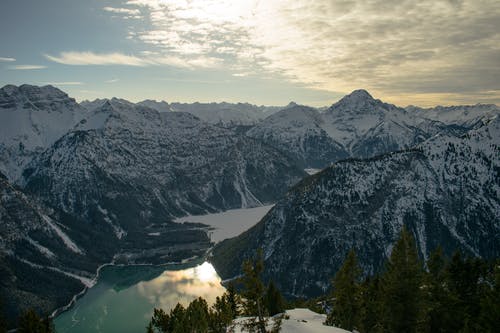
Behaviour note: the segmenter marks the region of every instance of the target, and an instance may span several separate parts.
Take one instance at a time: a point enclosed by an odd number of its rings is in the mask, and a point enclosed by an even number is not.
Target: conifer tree
[[[446,270],[446,283],[449,289],[450,297],[450,301],[446,306],[453,319],[450,323],[450,330],[472,330],[481,311],[480,290],[480,281],[484,275],[484,265],[479,258],[463,258],[460,252],[456,252],[453,256]]]
[[[231,309],[232,314],[234,318],[238,316],[240,313],[238,304],[239,305],[241,301],[239,296],[236,292],[235,285],[231,282],[230,282],[227,287],[226,293],[226,300],[229,305]]]
[[[361,270],[358,264],[354,250],[351,250],[348,254],[342,266],[336,274],[333,283],[333,299],[334,299],[332,312],[328,315],[326,323],[328,325],[334,325],[344,329],[351,330],[358,326],[360,311],[360,287],[359,283],[361,276]]]
[[[423,290],[424,294],[424,310],[425,316],[424,321],[423,330],[427,332],[446,332],[449,328],[453,319],[447,306],[451,301],[446,285],[446,264],[441,247],[438,247],[435,251],[431,253],[427,262],[428,271],[424,275],[424,286]]]
[[[203,333],[208,332],[209,322],[209,315],[208,304],[203,298],[199,297],[192,301],[187,308],[184,315],[184,324],[183,331],[193,333]]]
[[[417,331],[417,325],[421,316],[421,299],[422,266],[418,257],[416,246],[413,236],[403,227],[399,239],[393,249],[385,271],[382,277],[382,283],[381,287],[383,295],[382,303],[383,307],[382,322],[384,331],[389,332],[402,332],[411,333]]]
[[[220,297],[216,297],[216,301],[210,310],[209,315],[209,325],[211,332],[218,333],[226,333],[229,326],[231,325],[232,321],[235,317],[233,310],[232,305],[228,300],[229,293],[227,292]]]
[[[180,333],[189,332],[185,329],[186,325],[185,318],[186,310],[179,302],[174,309],[170,312],[169,328],[168,333]]]
[[[376,275],[372,277],[367,277],[361,286],[361,301],[360,308],[359,331],[365,333],[371,333],[382,332],[380,318],[381,311],[380,310],[381,305],[380,285],[380,278]]]
[[[253,260],[248,260],[244,261],[242,269],[243,269],[243,277],[241,278],[244,288],[242,292],[243,300],[244,298],[243,304],[245,315],[257,317],[256,327],[260,333],[266,333],[266,322],[264,318],[265,314],[264,298],[265,288],[260,276],[262,274],[264,267],[262,251],[260,248],[257,253],[257,257]]]
[[[151,326],[156,329],[160,332],[166,333],[167,332],[171,332],[170,317],[163,309],[158,309],[154,308],[153,316],[150,322]]]
[[[268,314],[271,316],[281,313],[285,311],[284,301],[282,296],[279,290],[275,286],[273,281],[270,281],[267,288],[265,296],[265,302]]]

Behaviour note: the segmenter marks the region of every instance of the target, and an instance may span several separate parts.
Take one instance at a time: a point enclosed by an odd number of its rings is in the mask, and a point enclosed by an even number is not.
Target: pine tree
[[[351,250],[348,254],[342,266],[336,274],[333,283],[333,299],[334,299],[332,312],[328,315],[326,323],[328,325],[334,325],[344,329],[351,330],[358,326],[360,313],[360,287],[359,283],[361,276],[361,270],[358,264],[354,250]]]
[[[187,308],[184,315],[184,324],[183,331],[193,333],[203,333],[208,332],[209,322],[209,315],[208,304],[203,298],[199,297],[191,302]]]
[[[393,249],[385,271],[382,277],[382,288],[383,298],[382,303],[383,307],[382,322],[384,331],[389,332],[408,332],[406,333],[416,332],[418,323],[421,316],[421,304],[422,266],[419,259],[413,236],[403,227],[400,237]]]
[[[218,333],[226,333],[229,326],[231,325],[232,321],[235,317],[235,315],[232,308],[232,304],[228,300],[228,294],[227,292],[222,296],[216,298],[216,301],[210,310],[209,315],[209,325],[211,332]]]
[[[171,332],[170,317],[164,310],[155,308],[153,314],[150,324],[152,327],[163,333]]]
[[[441,247],[439,247],[433,252],[432,252],[427,262],[428,271],[424,275],[424,286],[423,290],[424,296],[424,319],[423,330],[427,332],[448,332],[451,323],[454,319],[450,316],[450,312],[446,305],[451,303],[451,301],[449,293],[446,287],[446,264]]]
[[[178,303],[175,308],[171,310],[170,314],[169,327],[168,333],[179,333],[190,332],[185,328],[186,326],[185,317],[186,313],[186,309],[179,303]]]
[[[474,258],[464,258],[458,251],[453,256],[446,270],[446,283],[449,289],[450,301],[446,306],[453,319],[450,323],[450,330],[461,331],[471,331],[475,330],[476,321],[479,317],[481,310],[480,282],[485,275],[485,269],[484,264],[480,259]]]
[[[226,299],[228,303],[230,306],[232,314],[234,318],[238,316],[240,313],[239,309],[239,305],[241,301],[239,296],[236,292],[235,285],[231,282],[230,282],[227,287],[226,293]]]
[[[361,286],[361,301],[360,308],[359,331],[365,333],[373,333],[382,331],[381,326],[380,318],[381,310],[380,312],[381,303],[380,283],[380,279],[377,275],[372,277],[367,277]]]
[[[245,315],[252,316],[257,316],[257,321],[255,325],[260,333],[266,333],[266,322],[264,318],[265,314],[264,297],[265,288],[260,276],[262,274],[264,267],[262,251],[263,250],[259,249],[255,260],[248,260],[244,261],[242,269],[243,269],[243,276],[241,279],[244,287],[242,294],[244,300],[243,304]]]
[[[273,281],[270,281],[267,288],[265,296],[265,302],[268,313],[271,316],[281,313],[285,311],[284,301],[282,296],[279,290],[275,286]]]

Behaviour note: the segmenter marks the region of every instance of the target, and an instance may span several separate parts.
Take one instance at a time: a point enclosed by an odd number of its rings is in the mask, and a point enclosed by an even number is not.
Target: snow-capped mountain
[[[0,89],[0,170],[13,181],[18,179],[24,167],[34,156],[47,148],[68,131],[85,116],[86,111],[64,92],[50,85],[41,87],[28,85],[22,85],[18,87],[13,85],[7,85]]]
[[[229,103],[225,102],[219,103],[173,103],[169,104],[163,101],[159,102],[151,100],[146,100],[136,104],[149,107],[161,112],[167,112],[171,111],[180,112],[186,112],[191,114],[206,122],[213,124],[221,125],[225,127],[236,126],[242,126],[254,125],[258,123],[269,115],[282,109],[281,107],[274,107],[258,106],[247,103]]]
[[[342,144],[352,157],[369,157],[388,152],[409,148],[423,141],[431,135],[418,128],[419,119],[402,108],[374,99],[366,90],[356,90],[331,106],[323,115],[325,129],[328,134]]]
[[[472,127],[482,120],[490,119],[500,114],[500,108],[493,104],[477,104],[475,105],[447,106],[439,106],[432,108],[422,108],[414,106],[410,106],[406,107],[406,110],[417,114],[422,117],[444,123],[450,125],[457,125],[467,127]]]
[[[351,159],[338,162],[319,173],[304,180],[296,186],[254,227],[236,238],[224,241],[215,247],[213,261],[222,278],[229,278],[238,274],[243,258],[252,256],[258,247],[263,249],[267,274],[280,284],[281,289],[289,294],[297,296],[320,294],[329,286],[329,282],[351,248],[355,249],[365,273],[371,273],[380,269],[381,263],[389,254],[403,224],[414,234],[421,256],[425,257],[440,244],[448,255],[457,248],[474,255],[492,258],[500,256],[500,244],[498,240],[500,228],[500,120],[498,116],[485,125],[460,138],[452,135],[436,135],[413,149],[387,154],[368,159]]]
[[[136,103],[141,106],[148,107],[156,110],[159,112],[172,112],[174,111],[170,105],[167,102],[163,101],[157,102],[159,101],[151,100],[146,100]]]
[[[73,216],[78,216],[87,221],[99,221],[110,226],[118,239],[128,232],[141,229],[155,221],[164,221],[175,216],[254,206],[274,201],[305,174],[291,160],[272,148],[228,130],[205,123],[190,114],[177,112],[160,113],[148,108],[111,100],[106,102],[78,124],[75,131],[68,133],[30,163],[23,175],[23,187],[52,207],[56,207]]]
[[[284,110],[270,116],[256,125],[247,132],[248,136],[259,139],[282,150],[295,158],[302,166],[310,168],[321,168],[346,157],[370,157],[387,152],[410,148],[417,144],[438,133],[451,133],[455,135],[461,135],[469,129],[457,125],[449,126],[438,121],[420,117],[417,113],[407,111],[402,108],[374,99],[366,90],[356,90],[322,112],[312,108],[293,105]]]
[[[315,109],[310,107],[293,104],[282,110],[268,117],[264,121],[250,129],[246,134],[247,136],[261,140],[285,152],[291,156],[303,167],[323,167],[334,161],[348,157],[348,155],[343,146],[337,142],[323,129],[324,123],[320,113]]]

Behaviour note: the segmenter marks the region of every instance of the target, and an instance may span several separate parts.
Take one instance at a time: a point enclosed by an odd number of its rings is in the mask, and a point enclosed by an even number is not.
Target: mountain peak
[[[375,114],[380,115],[390,111],[391,112],[398,110],[401,112],[405,112],[405,110],[398,107],[394,105],[385,103],[378,99],[374,99],[366,90],[360,89],[352,92],[341,99],[330,107],[329,112],[340,112],[340,114],[346,113],[367,114]]]
[[[340,101],[345,100],[350,102],[354,102],[369,101],[374,100],[372,96],[366,90],[362,89],[357,89],[359,90],[355,90],[348,95],[347,95]]]
[[[19,86],[11,85],[7,85],[0,89],[0,107],[5,108],[15,108],[20,106],[31,105],[34,109],[59,110],[62,104],[71,109],[77,108],[77,104],[75,100],[59,89],[51,85],[39,86],[24,84]]]

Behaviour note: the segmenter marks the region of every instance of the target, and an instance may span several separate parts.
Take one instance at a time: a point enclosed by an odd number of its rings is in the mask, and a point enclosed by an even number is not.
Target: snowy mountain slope
[[[82,244],[75,241],[71,230],[61,225],[58,220],[59,215],[55,211],[41,205],[31,198],[23,193],[0,175],[0,265],[2,273],[0,277],[0,295],[8,314],[8,318],[17,318],[20,308],[35,307],[45,312],[52,310],[67,303],[70,298],[90,283],[97,265],[81,246]]]
[[[7,85],[0,89],[0,170],[12,180],[17,180],[26,164],[37,154],[44,150],[66,133],[79,121],[85,116],[85,110],[66,94],[60,90],[49,85],[41,87],[26,85],[17,86]]]
[[[296,105],[292,105],[268,117],[264,121],[250,129],[245,135],[265,142],[285,152],[291,156],[303,167],[323,167],[333,162],[348,157],[347,153],[342,146],[326,133],[322,127],[324,123],[319,112],[315,109],[309,107]]]
[[[125,233],[139,232],[152,223],[164,222],[176,216],[255,206],[276,200],[291,185],[305,175],[293,162],[274,149],[225,129],[207,124],[190,114],[177,112],[163,113],[147,108],[110,100],[96,110],[77,126],[77,130],[66,135],[34,160],[24,172],[23,187],[52,207],[56,207],[68,214],[81,217],[85,221],[92,221],[110,225],[115,231],[116,239]]]
[[[345,147],[352,157],[369,157],[388,152],[409,148],[423,141],[435,133],[429,133],[429,129],[435,132],[433,124],[427,123],[427,132],[417,126],[422,120],[411,114],[402,108],[374,99],[366,90],[356,90],[331,106],[323,115],[325,129],[328,133]]]
[[[500,109],[498,106],[491,104],[478,104],[474,105],[448,106],[439,106],[432,108],[422,108],[411,106],[406,107],[406,110],[417,114],[421,117],[441,122],[450,125],[456,125],[468,127],[472,127],[478,122],[484,119],[489,119],[500,114]]]
[[[255,227],[235,238],[224,241],[215,247],[213,262],[219,274],[225,279],[238,274],[243,258],[252,256],[258,248],[263,248],[265,256],[266,274],[279,284],[281,289],[290,295],[307,296],[322,294],[351,247],[355,249],[366,274],[377,271],[389,253],[404,223],[415,236],[420,253],[424,257],[440,244],[448,254],[456,249],[460,249],[470,254],[491,258],[500,256],[500,245],[497,238],[500,233],[500,122],[497,117],[484,126],[460,138],[450,135],[438,135],[424,142],[414,149],[387,154],[365,160],[353,159],[341,161],[313,176],[307,178],[292,189]]]

